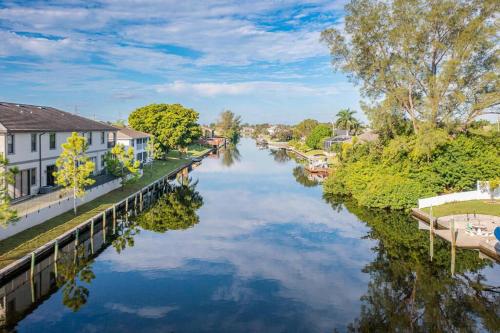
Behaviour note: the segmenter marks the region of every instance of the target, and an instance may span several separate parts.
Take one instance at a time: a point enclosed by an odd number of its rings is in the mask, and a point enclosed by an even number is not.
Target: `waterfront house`
[[[148,153],[148,149],[147,144],[151,137],[151,135],[147,133],[135,130],[131,128],[127,127],[116,127],[117,131],[117,143],[124,145],[126,150],[131,146],[134,150],[136,160],[140,161],[142,164],[146,164],[152,161]]]
[[[28,197],[39,193],[48,191],[55,186],[55,179],[53,174],[56,169],[55,163],[62,150],[61,146],[74,131],[86,136],[88,144],[87,154],[95,165],[95,174],[101,173],[104,169],[104,156],[116,141],[116,129],[108,125],[50,107],[0,102],[0,151],[8,160],[8,169],[16,169],[14,183],[9,185],[9,193],[14,200]]]
[[[209,139],[215,137],[215,130],[211,128],[208,126],[200,126],[201,128],[202,134],[202,138]]]
[[[324,150],[326,151],[330,151],[332,146],[337,143],[340,143],[345,142],[351,140],[351,137],[348,130],[339,129],[335,129],[334,132],[334,136],[333,136],[329,138],[324,141]]]

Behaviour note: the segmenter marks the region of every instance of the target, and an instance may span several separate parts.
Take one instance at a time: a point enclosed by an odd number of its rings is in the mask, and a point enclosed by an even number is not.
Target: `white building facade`
[[[143,164],[146,164],[152,161],[152,159],[149,155],[148,148],[148,143],[151,138],[151,135],[147,133],[139,131],[126,127],[121,128],[117,127],[117,143],[123,145],[127,149],[131,146],[134,150],[135,159],[139,161]]]
[[[15,182],[9,185],[9,191],[11,198],[15,200],[38,194],[41,188],[56,186],[53,174],[56,170],[55,162],[62,152],[61,146],[74,131],[87,137],[88,147],[87,154],[94,163],[96,175],[105,170],[104,156],[116,141],[116,129],[111,126],[52,108],[37,106],[16,104],[0,102],[0,151],[8,160],[8,169],[16,169]]]

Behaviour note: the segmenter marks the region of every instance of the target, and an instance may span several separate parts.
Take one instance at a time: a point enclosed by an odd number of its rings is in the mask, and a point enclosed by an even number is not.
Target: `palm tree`
[[[348,130],[350,132],[353,125],[357,123],[359,124],[359,121],[354,117],[355,111],[351,110],[349,108],[341,110],[337,113],[337,118],[335,124],[338,127],[342,129]]]

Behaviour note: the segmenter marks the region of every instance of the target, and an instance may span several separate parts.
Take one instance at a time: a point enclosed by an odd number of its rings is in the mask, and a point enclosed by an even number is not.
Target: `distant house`
[[[201,136],[206,139],[210,139],[214,137],[215,137],[215,130],[207,126],[201,126],[202,135]]]
[[[335,129],[334,132],[334,136],[333,136],[329,138],[324,141],[324,150],[329,151],[330,151],[332,146],[337,143],[345,142],[351,140],[352,137],[349,135],[349,131],[347,130]]]
[[[9,185],[9,194],[14,199],[22,198],[37,194],[43,189],[52,187],[56,184],[53,174],[56,169],[55,163],[62,151],[61,146],[73,132],[77,132],[87,138],[88,148],[87,154],[95,165],[95,174],[102,172],[104,168],[104,157],[107,152],[116,142],[116,129],[108,125],[50,107],[0,102],[0,152],[9,160],[8,169],[17,169],[14,184]]]
[[[115,127],[118,131],[117,138],[117,142],[125,146],[125,150],[129,147],[133,147],[135,155],[136,160],[140,161],[141,163],[146,164],[152,161],[151,157],[149,155],[147,147],[148,142],[152,136],[150,134],[132,129],[127,127]]]

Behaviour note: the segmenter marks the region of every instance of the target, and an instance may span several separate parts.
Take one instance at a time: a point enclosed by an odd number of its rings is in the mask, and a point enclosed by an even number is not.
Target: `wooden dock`
[[[451,243],[454,241],[456,247],[461,248],[477,250],[498,263],[500,263],[500,246],[498,241],[492,236],[488,236],[472,235],[466,232],[466,226],[468,222],[468,216],[464,215],[459,215],[455,216],[448,216],[437,218],[433,218],[433,225],[431,228],[434,234]],[[414,208],[412,211],[412,216],[419,221],[424,223],[430,226],[431,222],[431,217],[424,211]],[[500,224],[500,217],[489,216],[487,215],[477,215],[476,218],[479,222],[482,220],[484,224],[491,223],[496,225]],[[453,240],[453,235],[456,238]],[[487,227],[492,228],[492,226]]]

